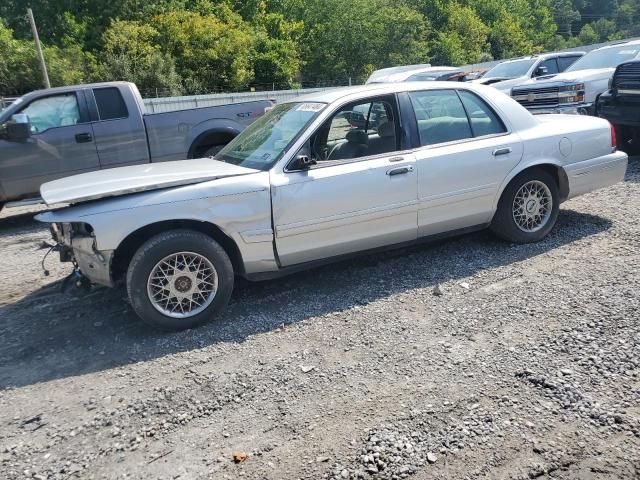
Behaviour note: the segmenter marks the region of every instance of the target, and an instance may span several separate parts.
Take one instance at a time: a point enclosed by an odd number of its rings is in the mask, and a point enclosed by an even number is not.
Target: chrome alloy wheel
[[[190,318],[205,310],[214,300],[218,287],[218,277],[215,267],[207,258],[199,254],[191,252],[179,252],[167,256],[158,262],[151,271],[148,278],[147,289],[149,299],[154,308],[164,315],[174,318]]]
[[[546,225],[552,213],[553,199],[550,189],[542,182],[535,179],[524,184],[515,195],[512,209],[513,213],[513,219],[520,230],[529,233],[537,232]]]

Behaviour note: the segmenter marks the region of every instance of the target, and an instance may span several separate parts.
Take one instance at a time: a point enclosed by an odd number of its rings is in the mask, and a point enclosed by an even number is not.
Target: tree
[[[254,84],[278,84],[279,88],[297,86],[296,82],[302,63],[299,47],[299,42],[305,24],[301,21],[295,22],[286,20],[282,13],[266,13],[262,11],[257,19],[256,32],[254,40],[254,51],[252,61],[254,68]]]
[[[238,14],[226,9],[224,13],[228,21],[223,22],[218,16],[210,15],[206,16],[191,12],[183,11],[171,12],[154,17],[150,23],[158,30],[163,42],[162,47],[164,52],[176,59],[177,70],[181,75],[186,93],[200,93],[215,88],[234,89],[245,88],[253,76],[253,69],[250,62],[252,43],[250,29]]]
[[[535,53],[535,49],[533,44],[527,37],[520,25],[518,20],[509,14],[504,13],[500,19],[493,24],[489,37],[493,58],[505,59]]]
[[[162,52],[160,45],[160,34],[154,27],[135,21],[114,21],[103,35],[104,53],[103,67],[109,80],[126,80],[136,83],[141,92],[154,92],[158,89],[166,95],[179,95],[182,91],[181,78],[176,72],[174,59],[168,54]]]
[[[318,81],[346,82],[351,77],[354,81],[363,80],[372,69],[400,64],[423,63],[428,60],[428,47],[429,25],[422,15],[409,7],[401,4],[393,6],[389,0],[352,0],[348,2],[341,0],[308,0],[291,8],[302,8],[301,16],[305,19],[305,30],[301,39],[303,56],[307,61],[303,69],[303,76]]]
[[[460,65],[478,62],[483,55],[489,51],[488,36],[489,29],[472,8],[456,3],[452,3],[449,8],[445,31],[439,34],[434,46],[434,61],[439,64],[450,65]]]
[[[553,17],[558,29],[558,32],[566,38],[573,36],[573,25],[581,21],[581,17],[580,13],[574,6],[572,0],[552,0],[551,5],[551,10]]]
[[[591,24],[585,24],[582,28],[579,34],[579,39],[583,45],[588,45],[598,43],[600,39],[600,37]]]

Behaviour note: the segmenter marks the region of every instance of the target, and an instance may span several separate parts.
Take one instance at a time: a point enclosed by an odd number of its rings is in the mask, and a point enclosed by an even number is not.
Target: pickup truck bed
[[[629,152],[637,152],[640,148],[640,60],[624,63],[617,67],[611,82],[611,89],[601,95],[598,99],[596,109],[597,115],[608,120],[617,128],[619,147]]]

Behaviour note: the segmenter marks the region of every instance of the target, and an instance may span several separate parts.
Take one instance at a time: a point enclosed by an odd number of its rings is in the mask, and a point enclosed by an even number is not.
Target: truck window
[[[580,56],[566,56],[562,57],[558,57],[559,70],[562,71],[566,70],[571,65],[576,62],[576,60],[580,58]]]
[[[80,115],[76,96],[74,93],[55,95],[35,100],[19,112],[28,115],[31,125],[31,129],[33,133],[41,133],[51,128],[75,125],[80,123]]]
[[[99,117],[101,121],[128,117],[128,112],[125,103],[119,90],[114,87],[109,87],[105,88],[98,88],[93,90],[94,95],[98,111]]]
[[[546,75],[547,74],[554,74],[558,73],[558,66],[555,58],[551,58],[544,61],[540,64],[540,67],[546,67],[547,71]]]

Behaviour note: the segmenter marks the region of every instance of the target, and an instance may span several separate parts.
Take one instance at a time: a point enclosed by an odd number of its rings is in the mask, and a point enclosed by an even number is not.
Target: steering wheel
[[[327,156],[327,160],[331,160],[331,158],[333,154],[336,150],[336,149],[342,144],[338,143],[332,147],[328,155]]]

